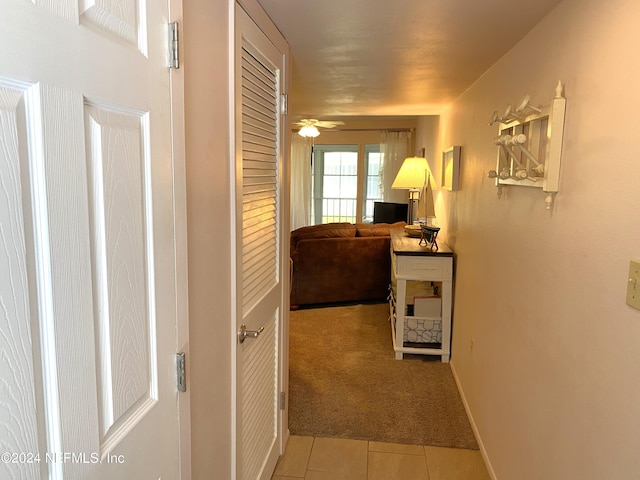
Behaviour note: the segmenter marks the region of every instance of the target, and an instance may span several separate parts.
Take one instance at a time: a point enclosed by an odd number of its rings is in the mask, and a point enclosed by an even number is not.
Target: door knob
[[[238,337],[239,343],[243,343],[246,338],[258,338],[258,337],[263,331],[264,330],[264,326],[260,328],[256,331],[251,331],[246,329],[246,325],[245,324],[241,324],[240,329],[238,332]]]

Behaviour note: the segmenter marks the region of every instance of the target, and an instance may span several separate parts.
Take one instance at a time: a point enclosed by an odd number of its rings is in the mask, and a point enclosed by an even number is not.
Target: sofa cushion
[[[324,238],[352,237],[356,237],[356,227],[350,223],[345,222],[343,223],[332,223],[307,226],[296,229],[291,234],[291,246],[292,250],[300,240]]]
[[[390,236],[389,229],[392,228],[403,228],[406,223],[404,222],[396,222],[398,223],[390,224],[385,223],[371,224],[359,223],[355,224],[356,232],[356,236],[360,237],[383,236]]]

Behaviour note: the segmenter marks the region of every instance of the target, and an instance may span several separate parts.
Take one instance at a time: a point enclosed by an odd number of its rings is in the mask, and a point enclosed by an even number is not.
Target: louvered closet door
[[[237,314],[238,330],[244,324],[248,330],[261,332],[257,338],[248,338],[242,343],[237,344],[237,393],[238,400],[237,419],[237,479],[249,480],[270,478],[279,454],[279,411],[278,407],[280,339],[282,293],[280,263],[280,116],[279,105],[282,56],[241,10],[237,8],[237,29],[236,84],[238,95],[238,117],[236,161],[237,261],[238,294]]]

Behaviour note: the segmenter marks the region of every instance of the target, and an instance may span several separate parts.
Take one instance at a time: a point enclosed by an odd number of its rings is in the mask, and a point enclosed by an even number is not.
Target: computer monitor
[[[408,213],[408,204],[403,203],[381,202],[374,202],[373,223],[395,223],[401,221],[407,221]]]

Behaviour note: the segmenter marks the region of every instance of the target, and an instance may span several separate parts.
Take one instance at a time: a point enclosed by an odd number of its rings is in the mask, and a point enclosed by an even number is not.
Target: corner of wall
[[[189,270],[190,360],[191,423],[192,471],[193,478],[231,478],[232,466],[231,417],[232,410],[231,373],[231,324],[232,300],[228,280],[231,276],[230,203],[230,179],[229,164],[230,152],[229,89],[229,9],[233,2],[185,1],[183,6],[184,28],[185,122],[185,140],[187,179],[187,215]],[[215,96],[211,92],[223,92]]]

